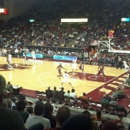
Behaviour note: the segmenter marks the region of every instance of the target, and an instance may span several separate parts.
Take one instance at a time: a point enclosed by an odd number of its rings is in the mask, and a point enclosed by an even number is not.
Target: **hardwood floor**
[[[23,62],[23,59],[17,58],[13,58],[13,63],[25,63],[31,65],[29,68],[22,69],[6,70],[0,69],[0,74],[1,74],[5,77],[7,82],[10,81],[14,86],[17,85],[27,89],[44,91],[49,86],[53,89],[54,86],[57,86],[57,90],[61,86],[62,78],[60,79],[56,76],[58,76],[58,72],[56,68],[59,64],[60,63],[62,63],[63,67],[67,69],[67,72],[71,72],[72,71],[71,67],[71,63],[58,62],[43,60],[39,60],[33,61],[30,59],[29,61]],[[77,94],[78,95],[82,95],[83,91],[87,93],[93,90],[102,85],[105,81],[104,82],[100,82],[87,80],[83,80],[72,78],[70,78],[70,82],[71,82],[73,87],[74,87]],[[125,70],[123,68],[122,70],[114,68],[115,67],[105,67],[105,74],[109,76],[117,76],[123,73],[124,73]],[[98,66],[90,65],[85,65],[85,71],[86,73],[95,74],[97,73]],[[71,86],[67,83],[66,83],[62,86],[65,88],[65,92],[67,90],[71,90]],[[0,64],[6,64],[6,60],[4,57],[0,57]],[[64,70],[61,71],[64,72]],[[77,71],[80,72],[80,70]]]

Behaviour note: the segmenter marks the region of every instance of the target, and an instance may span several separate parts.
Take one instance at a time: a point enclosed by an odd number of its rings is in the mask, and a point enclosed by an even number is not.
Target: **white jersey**
[[[69,77],[69,74],[65,73],[63,75],[63,81],[61,82],[69,82],[69,78],[68,80]]]
[[[127,65],[126,61],[123,61],[124,67],[127,72],[129,70],[129,66]]]
[[[95,53],[94,56],[94,58],[97,58],[97,53]]]
[[[7,61],[12,62],[12,55],[10,53],[7,58]]]
[[[8,56],[8,60],[12,60],[12,55],[10,53]]]
[[[77,64],[77,60],[75,59],[73,60],[72,61],[73,64]]]
[[[75,59],[73,60],[72,61],[72,69],[77,69],[77,60]]]
[[[32,58],[35,59],[36,59],[35,52],[36,51],[32,51],[31,54],[32,54]]]

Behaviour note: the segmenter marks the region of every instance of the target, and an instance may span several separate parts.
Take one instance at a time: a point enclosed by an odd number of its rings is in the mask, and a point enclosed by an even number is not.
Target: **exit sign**
[[[0,15],[8,15],[8,9],[6,8],[0,8]]]

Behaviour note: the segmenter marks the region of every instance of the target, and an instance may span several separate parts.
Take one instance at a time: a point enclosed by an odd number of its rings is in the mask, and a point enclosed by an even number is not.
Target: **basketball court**
[[[83,78],[80,78],[81,71],[78,68],[77,72],[73,73],[72,72],[72,65],[71,63],[59,62],[44,60],[34,60],[34,61],[30,59],[29,60],[24,62],[24,60],[20,58],[13,58],[13,62],[16,66],[20,66],[20,67],[15,68],[12,70],[8,70],[0,69],[0,74],[1,74],[5,77],[7,82],[10,81],[14,86],[18,86],[17,85],[26,89],[32,90],[45,91],[49,85],[50,86],[52,90],[54,86],[56,86],[58,90],[60,86],[61,87],[62,78],[60,79],[59,80],[58,74],[58,70],[56,69],[59,64],[62,63],[63,67],[67,69],[66,71],[70,74],[70,78],[69,79],[75,89],[78,96],[82,95],[83,91],[84,92],[88,93],[96,89],[107,82],[108,80],[118,76],[125,72],[125,70],[123,69],[117,69],[113,67],[105,67],[104,71],[106,76],[106,80],[101,76],[96,80],[95,81],[95,77],[96,72],[97,74],[98,66],[92,65],[85,65],[85,68],[86,76],[83,76]],[[65,91],[70,90],[73,88],[67,83],[66,83],[62,85],[65,89]],[[0,66],[4,65],[2,64],[8,64],[6,63],[6,59],[5,57],[1,57],[0,60]],[[62,70],[62,72],[63,74],[65,70]],[[22,65],[22,67],[21,67],[20,65]]]

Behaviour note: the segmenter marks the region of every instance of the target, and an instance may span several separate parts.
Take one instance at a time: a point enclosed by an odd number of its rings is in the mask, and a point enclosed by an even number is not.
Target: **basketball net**
[[[105,43],[107,43],[106,46],[108,46],[108,52],[115,53],[122,53],[129,54],[130,52],[129,50],[121,50],[113,49],[113,47],[111,45],[111,40],[115,37],[109,36],[108,37],[109,40]]]

